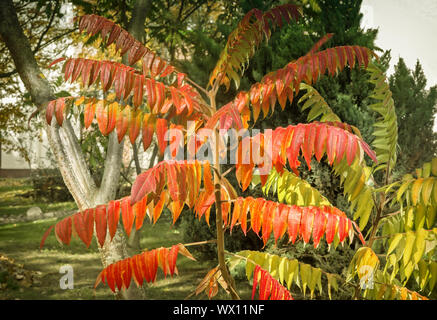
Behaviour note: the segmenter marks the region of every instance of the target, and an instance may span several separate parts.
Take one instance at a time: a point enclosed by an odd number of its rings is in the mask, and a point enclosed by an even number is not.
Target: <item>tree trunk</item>
[[[114,198],[120,174],[122,144],[118,143],[114,132],[110,135],[103,178],[99,190],[95,185],[85,161],[80,145],[69,120],[65,119],[62,128],[54,123],[50,125],[45,124],[45,128],[50,147],[67,187],[71,193],[80,211],[104,203]],[[10,52],[20,77],[35,104],[38,108],[42,117],[49,101],[55,99],[53,91],[38,66],[28,41],[21,28],[12,0],[1,0],[0,5],[0,34]],[[120,228],[111,243],[108,238],[100,252],[103,266],[106,266],[114,262],[128,257],[126,247],[126,239]],[[132,285],[129,290],[118,293],[116,297],[127,299],[138,299],[144,297],[144,292]]]

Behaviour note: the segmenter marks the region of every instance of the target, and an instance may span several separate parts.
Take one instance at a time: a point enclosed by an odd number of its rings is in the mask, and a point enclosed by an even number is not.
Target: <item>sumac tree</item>
[[[265,12],[255,9],[248,12],[229,37],[205,89],[147,48],[119,26],[101,16],[87,15],[77,18],[79,30],[93,36],[99,35],[106,46],[113,45],[121,55],[127,55],[129,66],[118,62],[76,58],[60,58],[53,63],[62,62],[65,81],[78,82],[85,87],[100,86],[106,98],[86,97],[65,97],[50,101],[46,109],[46,119],[49,125],[62,125],[71,108],[81,108],[86,128],[96,119],[100,132],[105,136],[115,131],[119,143],[127,136],[132,143],[141,138],[145,151],[156,134],[162,161],[137,177],[129,196],[76,213],[58,222],[45,232],[41,245],[53,229],[59,241],[68,245],[75,234],[89,247],[94,233],[100,246],[114,237],[118,225],[122,224],[127,235],[141,227],[146,219],[156,223],[165,207],[169,209],[175,222],[186,205],[196,216],[209,224],[212,208],[216,223],[218,266],[209,271],[195,290],[197,294],[204,290],[211,299],[221,287],[235,300],[240,297],[227,265],[244,260],[248,280],[253,279],[253,299],[258,291],[260,299],[293,299],[289,289],[298,288],[313,297],[316,290],[322,293],[322,277],[326,277],[329,294],[340,285],[353,287],[353,298],[386,299],[423,299],[434,290],[437,274],[435,257],[437,194],[437,160],[426,164],[413,175],[408,175],[401,181],[392,181],[391,172],[396,165],[397,123],[393,100],[385,76],[378,66],[378,58],[370,49],[358,46],[343,46],[321,49],[332,34],[323,36],[307,54],[268,74],[223,106],[216,105],[216,95],[221,86],[228,90],[233,81],[238,89],[241,73],[261,42],[269,39],[274,30],[301,17],[301,9],[287,3]],[[245,235],[250,228],[266,243],[272,236],[275,242],[285,237],[291,246],[298,241],[313,244],[316,249],[322,240],[332,248],[352,242],[356,235],[360,244],[350,264],[346,278],[288,258],[257,251],[227,252],[224,246],[224,233],[240,227]],[[361,68],[367,70],[374,89],[371,97],[375,102],[369,107],[375,114],[373,149],[362,139],[359,129],[342,122],[312,85],[324,76],[333,77],[345,68]],[[176,244],[170,248],[153,249],[106,266],[99,275],[95,284],[107,284],[113,292],[128,289],[132,281],[138,286],[155,281],[159,268],[165,275],[177,273],[176,265],[178,254],[193,258],[183,244]],[[298,176],[302,160],[310,170],[312,161],[326,161],[335,175],[339,176],[345,195],[350,203],[350,210],[346,213],[336,208],[319,192]],[[275,128],[261,132],[249,132],[250,125],[271,114],[278,103],[283,111],[297,96],[303,110],[309,110],[308,123]],[[264,193],[272,191],[278,195],[279,202],[258,198],[240,196],[226,178],[226,174],[234,174],[243,192],[252,183],[261,183]],[[231,161],[227,156],[228,149],[234,157],[232,170],[222,171],[222,164]],[[236,133],[247,132],[228,145],[228,132],[233,129]],[[179,159],[181,145],[184,158]]]

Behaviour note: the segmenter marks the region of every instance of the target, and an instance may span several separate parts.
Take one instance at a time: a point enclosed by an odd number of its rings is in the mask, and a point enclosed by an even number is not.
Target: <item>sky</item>
[[[391,65],[388,71],[389,75],[394,72],[394,66],[398,61],[399,57],[403,58],[410,69],[414,68],[417,59],[419,59],[427,79],[427,87],[437,85],[437,0],[363,0],[361,10],[363,14],[362,28],[377,28],[379,31],[376,41],[376,45],[384,50],[391,49]],[[437,121],[434,122],[434,131],[437,132]]]

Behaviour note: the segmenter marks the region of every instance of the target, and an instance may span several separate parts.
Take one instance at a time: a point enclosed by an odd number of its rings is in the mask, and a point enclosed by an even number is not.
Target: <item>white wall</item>
[[[30,167],[27,161],[20,156],[18,152],[7,153],[1,149],[1,169],[40,169],[47,168],[51,167],[51,163],[47,156],[47,150],[48,145],[46,136],[44,131],[41,129],[40,131],[36,132],[33,138],[29,138],[25,145],[28,145],[31,160]],[[42,139],[42,144],[38,138],[38,134]]]

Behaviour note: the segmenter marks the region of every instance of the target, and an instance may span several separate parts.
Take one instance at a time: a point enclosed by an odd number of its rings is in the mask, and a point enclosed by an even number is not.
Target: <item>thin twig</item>
[[[211,243],[215,243],[218,241],[215,239],[211,239],[213,240],[208,240],[197,242],[190,243],[186,244],[183,244],[185,247],[192,246],[202,245]]]
[[[192,80],[190,78],[186,77],[185,80],[187,80],[189,82],[201,91],[207,95],[208,95],[208,91],[206,90],[202,87]]]

